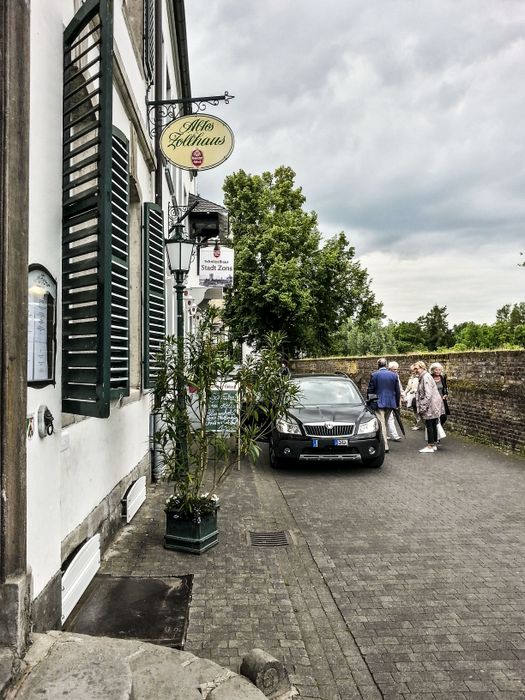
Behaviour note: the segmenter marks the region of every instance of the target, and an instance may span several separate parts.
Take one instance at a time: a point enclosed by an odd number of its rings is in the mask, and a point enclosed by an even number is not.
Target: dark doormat
[[[63,626],[64,631],[74,632],[96,636],[105,636],[117,638],[131,638],[183,650],[188,620],[189,606],[191,598],[193,576],[153,578],[145,577],[120,577],[97,574]]]

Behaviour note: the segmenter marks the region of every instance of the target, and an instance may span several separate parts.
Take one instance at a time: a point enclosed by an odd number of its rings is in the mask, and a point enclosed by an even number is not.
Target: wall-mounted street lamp
[[[190,268],[195,242],[184,235],[184,224],[177,223],[172,227],[173,236],[165,241],[165,246],[169,271],[175,277],[176,306],[177,322],[176,326],[177,338],[177,379],[176,386],[179,421],[177,426],[176,455],[177,462],[184,469],[188,469],[188,451],[186,429],[186,422],[184,417],[185,405],[185,393],[186,389],[184,377],[184,327],[183,294],[185,286],[185,278]]]

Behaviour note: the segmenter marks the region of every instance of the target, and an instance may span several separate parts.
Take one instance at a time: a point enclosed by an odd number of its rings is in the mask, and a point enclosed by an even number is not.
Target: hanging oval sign
[[[163,154],[168,161],[179,168],[187,170],[205,170],[213,168],[221,164],[231,155],[234,145],[234,136],[232,131],[226,123],[217,117],[194,114],[181,117],[169,123],[163,130],[160,137],[160,147]]]

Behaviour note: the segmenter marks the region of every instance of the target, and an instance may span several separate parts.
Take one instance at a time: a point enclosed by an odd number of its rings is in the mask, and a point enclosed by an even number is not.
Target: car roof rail
[[[335,371],[334,374],[343,376],[348,379],[350,379],[350,377],[346,372],[340,371]]]

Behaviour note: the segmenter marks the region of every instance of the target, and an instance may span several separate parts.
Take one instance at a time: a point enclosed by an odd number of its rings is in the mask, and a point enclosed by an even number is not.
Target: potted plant
[[[196,330],[185,338],[184,346],[174,337],[167,338],[159,359],[159,368],[155,388],[156,410],[162,419],[154,437],[163,465],[163,478],[173,483],[173,492],[165,503],[166,521],[165,548],[201,553],[218,543],[217,515],[219,500],[216,492],[233,466],[240,465],[241,459],[246,456],[255,462],[260,452],[259,442],[269,431],[270,425],[277,416],[286,413],[296,394],[296,386],[280,371],[281,363],[280,349],[284,339],[282,334],[274,333],[267,335],[260,351],[238,366],[231,355],[231,345],[218,334],[220,320],[215,310],[204,314]]]

